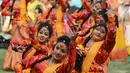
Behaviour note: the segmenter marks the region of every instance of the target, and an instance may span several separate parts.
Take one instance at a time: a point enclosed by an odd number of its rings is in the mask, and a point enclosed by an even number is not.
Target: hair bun
[[[64,43],[68,46],[70,43],[70,38],[67,36],[60,36],[57,40],[57,44],[59,42],[63,42]]]

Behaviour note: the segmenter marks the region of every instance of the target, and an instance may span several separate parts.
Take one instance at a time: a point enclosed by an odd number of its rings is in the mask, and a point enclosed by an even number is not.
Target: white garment
[[[6,19],[4,20],[4,24],[2,28],[2,31],[11,30],[12,29],[12,25],[10,24],[9,26],[10,20],[10,16],[6,16]]]
[[[119,4],[118,13],[119,11],[119,15],[120,19],[119,17],[120,23],[121,25],[125,26],[126,30],[125,28],[125,40],[130,41],[130,6],[125,6],[126,3],[122,4],[124,5]],[[121,0],[118,1],[120,2]]]
[[[125,33],[125,39],[129,41],[130,41],[130,25],[125,25],[126,28]]]

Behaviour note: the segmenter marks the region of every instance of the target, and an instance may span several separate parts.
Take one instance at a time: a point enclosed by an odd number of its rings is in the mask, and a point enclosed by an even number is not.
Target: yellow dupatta
[[[33,55],[37,52],[36,51],[33,47],[33,50],[32,47],[30,51],[29,49],[29,52],[26,54],[25,55],[24,59],[31,58],[33,56],[35,56]]]
[[[54,73],[55,71],[55,70],[63,63],[59,64],[52,65],[46,68],[43,73]]]
[[[89,70],[92,63],[95,57],[101,46],[103,42],[103,41],[99,42],[96,42],[90,49],[85,58],[83,62],[82,69],[82,73],[89,73]]]
[[[62,36],[64,33],[64,28],[62,20],[63,22],[62,18],[63,20],[63,13],[61,7],[59,7],[56,12],[56,18],[57,20],[55,25],[57,34],[58,36]]]
[[[27,10],[26,0],[20,0],[20,21],[21,25],[26,26],[27,26],[27,24],[26,20],[28,20],[28,18],[26,14]]]
[[[123,49],[127,47],[126,46],[124,35],[122,26],[119,24],[119,26],[116,31],[116,42],[113,50]]]
[[[22,73],[31,73],[31,68],[28,68],[24,70],[23,69]]]

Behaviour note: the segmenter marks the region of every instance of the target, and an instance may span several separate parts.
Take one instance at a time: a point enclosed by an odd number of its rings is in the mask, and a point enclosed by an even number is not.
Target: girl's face
[[[99,11],[101,8],[101,4],[100,3],[96,3],[93,7],[93,8],[95,11]]]
[[[53,7],[56,3],[56,0],[49,0],[50,3]]]
[[[91,1],[92,0],[87,0],[88,4],[92,4]]]
[[[46,4],[48,1],[49,0],[41,0],[42,3]]]
[[[65,59],[68,53],[68,50],[66,45],[62,42],[58,42],[56,45],[52,54],[52,57],[56,60],[60,61]]]
[[[44,43],[48,41],[49,37],[49,30],[45,27],[43,27],[43,29],[42,27],[38,33],[38,41],[42,43]]]
[[[115,15],[113,14],[108,14],[108,18],[109,22],[115,22]]]
[[[34,16],[35,18],[39,18],[42,14],[41,12],[40,14],[38,9],[35,9],[34,12]]]
[[[101,41],[105,38],[106,32],[104,27],[102,26],[97,26],[93,31],[92,35],[92,39],[95,41]]]

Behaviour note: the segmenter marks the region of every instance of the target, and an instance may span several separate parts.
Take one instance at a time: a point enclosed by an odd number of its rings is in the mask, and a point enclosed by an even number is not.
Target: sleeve
[[[32,43],[30,41],[24,40],[12,39],[10,42],[12,47],[14,48],[15,46],[19,46],[26,47],[30,45]],[[16,49],[12,49],[16,51],[18,50]]]
[[[43,56],[39,55],[38,56],[34,56],[30,58],[27,59],[23,59],[21,63],[17,63],[14,65],[14,69],[15,73],[23,73],[23,70],[26,69],[31,68],[32,64],[38,60],[41,60],[39,59],[46,57],[42,55]]]
[[[43,54],[46,55],[48,54],[48,47],[40,45],[38,41],[39,40],[32,40],[32,42],[31,42],[33,47],[38,51]]]
[[[87,17],[89,14],[89,12],[82,12],[78,13],[74,13],[70,15],[75,19],[79,19],[77,20],[82,19],[83,19]]]
[[[8,11],[10,8],[10,2],[8,2],[2,11],[2,15],[5,16],[9,16],[13,15],[13,13]],[[13,6],[13,10],[20,11],[20,8],[18,4]]]
[[[94,24],[95,24],[94,19],[90,19],[88,22],[90,21],[90,23],[84,23],[81,30],[82,34],[79,34],[83,36],[84,35],[87,33],[89,33],[90,30],[91,32],[90,28],[92,28]]]
[[[104,42],[99,50],[99,51],[95,58],[96,63],[101,64],[102,64],[106,61],[109,56],[109,55],[113,48],[115,44],[116,31],[116,27],[115,26],[111,26],[109,30],[108,29],[108,33]]]
[[[2,15],[5,16],[10,16],[14,13],[8,12],[8,11],[10,7],[10,2],[8,2],[2,11]]]
[[[69,45],[69,53],[68,62],[64,63],[59,67],[57,68],[56,73],[71,73],[71,71],[72,71],[75,64],[76,54],[76,45],[78,44],[75,43],[73,43]]]
[[[20,11],[20,7],[19,4],[15,4],[13,7],[13,10]]]
[[[49,13],[50,13],[50,9],[52,8],[48,8],[47,10],[43,12],[42,17],[43,18],[39,21],[42,22],[46,22],[46,19]]]
[[[59,1],[61,8],[62,6],[62,11],[65,12],[66,10],[66,1],[62,0],[58,0],[58,3]]]
[[[30,36],[32,39],[36,39],[37,29],[37,27],[35,26],[31,26],[33,27],[29,27],[30,31]]]
[[[22,60],[22,64],[21,64],[23,69],[26,69],[31,67],[33,63],[45,57],[44,55],[36,55],[38,56],[34,56],[30,58],[26,59],[24,59]]]
[[[77,20],[81,20],[82,18],[82,20],[86,18],[89,14],[89,12],[79,12],[81,13],[77,13],[69,14],[68,17],[68,22],[69,26],[73,26],[74,24],[75,18]]]

